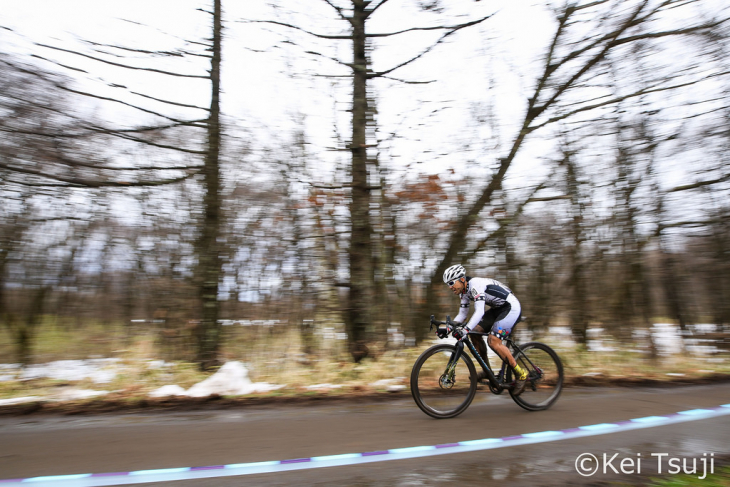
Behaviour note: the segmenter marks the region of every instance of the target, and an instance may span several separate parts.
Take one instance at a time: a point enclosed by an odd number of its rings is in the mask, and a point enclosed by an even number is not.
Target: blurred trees
[[[730,324],[730,239],[728,235],[729,66],[726,12],[706,1],[647,0],[551,3],[554,29],[507,144],[481,152],[473,162],[445,150],[436,160],[449,170],[402,168],[390,150],[404,135],[396,128],[384,135],[377,119],[379,98],[374,81],[388,79],[416,90],[415,81],[391,79],[394,70],[430,59],[425,55],[466,27],[493,22],[489,15],[459,23],[449,22],[436,1],[426,8],[436,21],[427,26],[382,33],[371,32],[373,14],[386,16],[393,2],[323,2],[341,31],[321,35],[283,21],[266,22],[328,42],[347,43],[346,59],[312,51],[307,54],[338,66],[331,78],[348,80],[348,130],[335,133],[334,152],[347,157],[333,163],[316,150],[305,124],[307,113],[292,115],[292,132],[249,132],[221,98],[222,4],[212,1],[210,39],[173,51],[90,43],[94,59],[67,46],[46,46],[43,51],[85,60],[84,72],[112,63],[118,71],[141,70],[164,86],[172,76],[192,83],[209,105],[115,85],[113,95],[75,84],[72,77],[83,68],[64,60],[45,60],[67,77],[7,55],[0,56],[0,317],[18,345],[18,361],[31,361],[32,336],[44,314],[111,321],[154,320],[173,357],[193,359],[208,368],[220,357],[224,320],[276,318],[300,328],[304,353],[316,354],[322,327],[347,332],[347,352],[355,361],[377,353],[388,327],[397,326],[413,342],[426,339],[428,314],[455,313],[455,301],[444,292],[440,277],[447,266],[460,261],[472,275],[493,276],[508,283],[520,297],[534,332],[544,332],[556,324],[569,324],[576,342],[587,344],[591,327],[602,326],[629,340],[632,329],[666,317],[686,328],[701,321]],[[374,70],[373,40],[427,29],[441,34],[428,47],[416,49],[388,68]],[[111,104],[132,112],[134,123],[119,125],[93,104]],[[475,127],[500,123],[494,107],[474,118]],[[519,166],[539,167],[543,179],[523,178]],[[498,96],[498,77],[481,96]]]
[[[44,313],[54,311],[49,306],[49,296],[72,280],[74,257],[84,240],[75,230],[86,225],[82,219],[88,215],[73,199],[73,190],[70,186],[86,178],[83,168],[75,167],[71,162],[74,153],[84,146],[75,141],[57,140],[54,136],[66,133],[71,135],[77,123],[73,116],[68,115],[70,99],[61,88],[68,86],[68,80],[54,73],[35,69],[8,55],[0,54],[0,115],[0,259],[0,323],[9,331],[16,348],[16,358],[21,364],[31,361],[33,339]]]
[[[616,237],[621,246],[620,254],[626,261],[626,269],[620,273],[623,282],[614,288],[617,293],[614,316],[629,324],[637,314],[647,318],[650,307],[647,301],[650,287],[644,276],[643,259],[643,242],[638,236],[634,194],[643,180],[641,168],[633,167],[641,160],[642,167],[649,167],[643,159],[652,158],[653,139],[647,139],[647,126],[630,127],[621,119],[637,117],[636,110],[662,110],[657,95],[685,89],[694,89],[715,75],[694,64],[678,69],[675,57],[662,55],[683,44],[673,42],[673,38],[693,40],[698,52],[702,52],[701,39],[706,36],[719,33],[727,23],[724,17],[697,18],[688,15],[677,21],[676,9],[689,9],[703,2],[653,1],[615,2],[606,0],[595,2],[568,2],[554,7],[556,25],[553,38],[545,50],[542,69],[537,75],[533,91],[528,97],[523,119],[506,155],[498,159],[487,184],[472,203],[459,215],[445,251],[431,276],[431,289],[440,282],[442,272],[468,252],[470,232],[483,225],[485,209],[496,206],[492,199],[503,192],[503,182],[520,149],[534,133],[551,129],[559,136],[562,125],[570,124],[572,133],[576,134],[591,124],[603,124],[615,117],[620,120],[605,137],[615,137],[615,158],[617,201],[614,210]],[[581,294],[580,229],[582,221],[574,164],[565,165],[568,180],[568,195],[573,203],[572,281],[568,284]],[[573,320],[584,320],[572,325],[580,342],[585,340],[585,312],[580,300],[573,303]],[[645,134],[627,142],[625,132],[636,129]],[[709,102],[714,94],[696,103]]]
[[[349,349],[356,362],[369,355],[367,343],[374,338],[373,322],[379,318],[374,311],[375,302],[388,304],[388,288],[392,288],[392,269],[394,262],[387,259],[390,244],[372,240],[377,236],[384,240],[386,236],[385,228],[392,227],[392,212],[388,210],[387,198],[376,154],[378,149],[375,101],[370,85],[372,80],[390,75],[395,71],[417,60],[457,31],[483,22],[487,17],[459,24],[408,28],[392,33],[372,33],[367,29],[368,21],[387,1],[349,0],[344,6],[325,0],[334,10],[338,19],[346,24],[349,35],[327,35],[310,32],[300,27],[276,21],[267,22],[304,31],[315,37],[351,42],[352,61],[330,59],[348,68],[352,80],[351,105],[351,136],[346,148],[351,153],[350,176],[349,227],[347,303],[345,315]],[[417,53],[409,59],[389,68],[375,72],[371,65],[371,39],[390,37],[418,30],[446,31],[432,46]],[[373,191],[378,191],[384,196],[378,202],[372,195]],[[310,50],[309,54],[321,55]],[[389,232],[388,237],[393,238],[393,234]],[[376,235],[376,227],[381,229]]]
[[[163,186],[181,182],[199,174],[202,187],[201,214],[195,245],[194,283],[197,288],[200,311],[193,318],[197,318],[195,358],[204,369],[216,363],[220,341],[220,333],[218,292],[222,265],[219,241],[221,221],[221,184],[220,151],[222,131],[220,117],[220,78],[222,26],[221,0],[212,0],[210,39],[206,43],[193,42],[188,44],[204,46],[206,53],[179,51],[169,52],[90,42],[96,52],[92,55],[55,45],[41,45],[49,51],[70,54],[78,58],[112,66],[123,71],[142,71],[161,78],[159,84],[165,84],[165,78],[203,79],[210,82],[210,106],[206,108],[136,92],[118,83],[110,83],[112,87],[127,91],[123,96],[104,96],[92,90],[84,91],[75,88],[31,67],[20,67],[10,61],[4,62],[26,77],[43,79],[51,90],[46,96],[79,100],[86,98],[102,100],[149,116],[153,123],[129,128],[113,127],[107,123],[96,123],[75,110],[52,107],[40,100],[28,102],[34,96],[13,96],[9,99],[29,106],[28,112],[35,110],[50,115],[51,124],[40,123],[28,113],[9,114],[5,129],[9,139],[35,137],[19,144],[18,156],[2,166],[9,174],[35,178],[35,182],[19,183],[46,187],[87,188]],[[162,69],[153,60],[160,57],[169,59],[196,57],[209,60],[210,67],[206,75],[188,74]],[[146,156],[156,158],[157,164],[125,164],[119,154],[130,150],[130,145],[124,142],[130,142]],[[205,118],[183,118],[172,112],[178,107],[205,114]],[[151,101],[162,109],[153,109],[146,103],[139,105],[124,98],[133,94],[137,100]],[[135,54],[146,56],[139,65],[124,59]],[[84,72],[80,67],[65,65],[55,60],[49,62],[68,69]],[[32,125],[32,129],[17,126],[16,120]],[[204,129],[204,135],[199,136],[199,129]]]

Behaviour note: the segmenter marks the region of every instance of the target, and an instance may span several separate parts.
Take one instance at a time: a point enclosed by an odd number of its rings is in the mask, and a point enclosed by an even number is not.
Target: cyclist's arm
[[[466,328],[470,331],[472,330],[479,324],[483,317],[485,312],[485,302],[482,300],[475,300],[475,307],[474,312],[466,326]]]
[[[461,297],[460,310],[458,314],[454,319],[454,322],[459,323],[463,323],[466,319],[468,314],[469,304],[469,298],[465,295]]]

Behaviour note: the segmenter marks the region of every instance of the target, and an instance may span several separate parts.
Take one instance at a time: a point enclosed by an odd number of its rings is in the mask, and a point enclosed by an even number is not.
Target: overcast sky
[[[538,67],[556,23],[541,0],[440,1],[445,10],[437,14],[419,10],[419,0],[389,0],[368,22],[369,33],[386,33],[418,26],[451,25],[492,15],[487,21],[459,32],[418,61],[393,73],[394,77],[410,81],[434,81],[420,86],[384,79],[373,80],[370,85],[377,98],[377,118],[382,160],[394,179],[413,178],[422,173],[448,174],[450,169],[477,178],[489,178],[486,168],[504,155],[515,136],[538,72]],[[347,160],[347,153],[329,150],[339,144],[333,135],[336,127],[340,147],[349,140],[351,92],[348,69],[327,58],[352,59],[350,42],[319,39],[285,27],[247,21],[270,20],[289,23],[320,34],[348,34],[348,27],[325,1],[283,2],[281,8],[264,1],[224,1],[223,108],[233,134],[247,129],[261,146],[286,148],[295,127],[304,126],[312,159],[322,161],[324,170]],[[209,102],[209,84],[204,80],[176,80],[117,68],[36,45],[42,43],[87,52],[92,48],[81,40],[155,50],[193,48],[186,40],[198,41],[210,36],[210,16],[196,10],[210,7],[206,0],[128,0],[124,1],[72,0],[0,0],[3,15],[0,25],[13,30],[0,33],[3,49],[26,55],[32,53],[88,71],[81,73],[57,67],[91,91],[143,105],[151,103],[128,93],[134,91],[182,103],[205,107]],[[509,172],[505,187],[525,188],[541,182],[549,170],[541,158],[552,155],[549,134],[541,131],[531,135]],[[371,57],[375,71],[389,68],[414,56],[432,44],[442,32],[422,32],[375,40]],[[134,54],[121,62],[192,74],[204,74],[207,67],[205,60],[169,60]],[[691,168],[683,157],[665,159],[667,186],[689,181]],[[130,126],[146,122],[144,116],[107,104],[101,109],[104,116]],[[670,102],[691,101],[703,87],[695,87]],[[476,121],[474,116],[489,113],[497,119],[494,126]],[[204,116],[202,111],[187,111],[184,116]],[[681,46],[668,54],[682,56]],[[701,3],[710,9],[712,0]],[[127,89],[109,86],[123,84]],[[350,1],[338,0],[345,7]]]
[[[435,81],[421,86],[380,79],[371,82],[378,99],[379,138],[386,139],[390,133],[399,132],[399,140],[383,144],[395,167],[410,172],[442,172],[470,160],[477,168],[505,154],[495,141],[509,142],[526,105],[525,93],[532,87],[534,75],[525,77],[542,52],[554,26],[541,1],[507,0],[484,2],[452,0],[441,14],[421,12],[416,0],[390,1],[370,18],[369,33],[391,32],[408,28],[460,23],[493,14],[488,21],[457,34],[415,63],[393,73],[396,78],[412,81]],[[285,142],[295,124],[296,115],[302,113],[312,148],[324,160],[343,157],[326,149],[337,145],[332,136],[336,122],[341,138],[349,138],[350,82],[345,78],[334,78],[321,75],[346,75],[348,70],[325,57],[336,57],[347,63],[352,59],[350,42],[323,40],[283,27],[244,21],[249,20],[273,20],[290,23],[320,34],[347,33],[347,24],[337,20],[333,9],[322,0],[275,9],[265,1],[223,1],[225,30],[223,66],[223,111],[238,124],[274,144]],[[5,49],[20,53],[33,53],[88,71],[88,75],[65,69],[95,92],[141,104],[139,99],[109,84],[119,84],[145,94],[197,106],[208,106],[209,86],[205,81],[171,80],[112,67],[35,45],[41,43],[87,52],[91,48],[81,40],[132,47],[161,50],[185,47],[184,39],[196,41],[209,36],[209,16],[195,10],[209,7],[209,2],[198,0],[129,0],[122,2],[90,0],[26,0],[22,2],[0,0],[4,14],[0,25],[14,30],[1,36]],[[408,34],[375,41],[372,59],[374,70],[386,69],[414,56],[433,43],[442,32]],[[168,67],[171,71],[200,74],[208,67],[202,62],[185,63],[135,56],[122,62],[143,66]],[[499,119],[499,134],[475,124],[472,114],[491,104]],[[132,125],[141,122],[142,115],[106,106],[104,116]],[[522,172],[538,177],[531,163]],[[496,96],[493,83],[498,80],[500,91]],[[316,51],[324,56],[308,55],[305,51]],[[290,38],[296,45],[281,42]]]

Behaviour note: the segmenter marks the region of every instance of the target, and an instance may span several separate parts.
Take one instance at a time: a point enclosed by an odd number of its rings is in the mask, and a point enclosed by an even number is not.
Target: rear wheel
[[[524,391],[517,397],[510,390],[510,395],[517,404],[527,410],[533,411],[544,410],[550,407],[557,399],[561,393],[564,379],[562,363],[556,352],[545,344],[537,342],[530,342],[512,351],[517,363],[529,372]]]
[[[477,382],[476,371],[473,363],[466,353],[462,353],[456,363],[451,360],[456,351],[456,346],[447,344],[441,344],[430,348],[423,352],[414,365],[411,376],[411,390],[413,398],[420,409],[428,415],[438,419],[452,418],[463,412],[471,404],[477,389]]]

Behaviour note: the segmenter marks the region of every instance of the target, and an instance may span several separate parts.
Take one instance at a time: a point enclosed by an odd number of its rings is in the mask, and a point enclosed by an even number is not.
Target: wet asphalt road
[[[360,402],[299,406],[273,406],[185,413],[113,414],[86,416],[50,416],[36,415],[0,419],[0,479],[84,473],[97,473],[279,460],[437,444],[561,429],[730,404],[730,384],[661,388],[567,388],[550,411],[526,412],[513,403],[508,395],[494,396],[483,390],[464,414],[451,420],[434,420],[422,413],[408,397],[386,402]],[[699,457],[697,476],[702,476],[702,458],[716,458],[715,467],[722,464],[730,453],[730,416],[605,435],[475,452],[338,467],[254,475],[137,485],[189,487],[257,485],[270,486],[309,485],[397,486],[476,485],[598,485],[616,481],[637,482],[656,472],[658,457],[650,455],[664,453],[692,465],[691,457]],[[576,458],[586,452],[635,462],[642,457],[642,474],[606,471],[585,478],[574,471]]]

